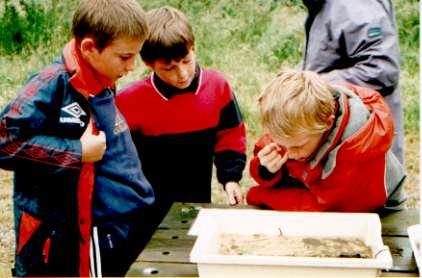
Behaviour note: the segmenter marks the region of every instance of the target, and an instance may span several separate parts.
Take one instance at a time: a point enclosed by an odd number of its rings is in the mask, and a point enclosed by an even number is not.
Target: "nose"
[[[126,66],[126,71],[133,71],[135,69],[136,65],[136,57],[131,57],[133,58],[128,59]]]
[[[188,74],[187,68],[186,70],[185,68],[181,66],[182,67],[178,67],[177,75],[180,80],[182,80],[186,79],[186,78]]]
[[[291,159],[297,159],[298,157],[298,153],[295,151],[291,149],[287,149],[288,158]]]

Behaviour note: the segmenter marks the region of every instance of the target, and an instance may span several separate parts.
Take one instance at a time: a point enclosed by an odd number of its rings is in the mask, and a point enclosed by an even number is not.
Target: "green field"
[[[259,123],[259,113],[256,99],[263,85],[283,68],[291,68],[298,64],[302,56],[304,37],[303,25],[307,13],[300,0],[204,0],[200,1],[186,0],[138,0],[146,10],[164,5],[172,6],[184,11],[191,20],[196,36],[196,51],[199,63],[203,66],[215,69],[223,73],[236,93],[247,126],[248,144],[248,154],[252,152],[252,147],[262,130]],[[74,0],[50,0],[24,1],[27,5],[19,5],[17,0],[3,0],[0,5],[0,109],[13,98],[29,75],[45,66],[60,55],[63,46],[70,38],[71,14],[78,2]],[[413,207],[419,206],[419,99],[419,0],[394,0],[399,31],[401,52],[401,83],[404,106],[406,141],[406,168],[409,176],[405,186],[409,196],[408,206]],[[11,173],[0,170],[0,275],[7,276],[12,262],[13,236],[11,195],[12,191]],[[144,76],[146,71],[139,59],[139,69],[120,80],[117,87],[121,88],[129,82]],[[220,186],[214,183],[213,202],[225,202],[225,197]],[[245,192],[252,182],[246,170],[242,185]]]

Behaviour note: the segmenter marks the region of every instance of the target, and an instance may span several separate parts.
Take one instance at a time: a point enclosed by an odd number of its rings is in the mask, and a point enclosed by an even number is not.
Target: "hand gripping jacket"
[[[14,171],[14,200],[15,222],[17,241],[15,267],[15,276],[41,276],[45,275],[74,276],[89,276],[89,246],[93,221],[97,218],[99,223],[106,223],[116,217],[132,213],[140,208],[150,205],[154,199],[152,190],[142,173],[140,164],[126,124],[114,105],[114,93],[107,81],[99,79],[80,58],[72,41],[65,48],[62,58],[30,78],[18,95],[1,113],[0,136],[0,167]],[[94,121],[96,127],[106,133],[107,149],[102,160],[93,164],[82,163],[80,138],[90,120]]]
[[[289,160],[285,163],[281,170],[270,176],[263,172],[256,154],[265,146],[273,141],[267,134],[261,137],[255,146],[253,159],[250,164],[250,171],[251,175],[259,185],[250,189],[247,196],[248,203],[255,205],[266,205],[276,210],[365,212],[384,207],[398,209],[404,200],[401,190],[403,181],[405,177],[402,166],[390,150],[393,134],[393,123],[389,109],[379,93],[370,89],[350,85],[346,88],[337,88],[336,96],[339,106],[336,116],[336,122],[325,142],[321,145],[316,154],[310,161],[304,162]]]

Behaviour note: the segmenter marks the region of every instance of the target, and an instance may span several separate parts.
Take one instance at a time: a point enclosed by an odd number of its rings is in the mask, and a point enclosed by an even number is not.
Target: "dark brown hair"
[[[148,63],[153,63],[155,60],[164,59],[167,63],[173,60],[178,61],[187,55],[192,47],[194,47],[195,40],[191,25],[187,17],[183,13],[172,7],[163,7],[147,12],[147,16],[150,32],[141,50],[141,56],[144,61]]]

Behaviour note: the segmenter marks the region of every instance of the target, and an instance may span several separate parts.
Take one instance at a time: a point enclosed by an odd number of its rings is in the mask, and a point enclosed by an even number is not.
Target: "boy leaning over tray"
[[[321,211],[364,212],[380,209],[402,209],[405,198],[402,191],[402,187],[405,176],[402,166],[390,150],[393,136],[393,120],[387,105],[380,94],[373,90],[348,84],[341,86],[329,86],[318,74],[308,71],[284,71],[268,84],[259,99],[262,123],[266,132],[256,143],[253,157],[250,164],[250,174],[259,185],[251,188],[247,194],[247,203],[254,205],[262,205],[277,210],[300,211]]]

